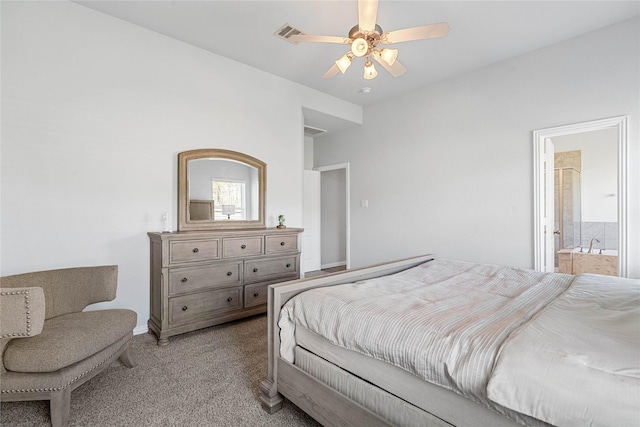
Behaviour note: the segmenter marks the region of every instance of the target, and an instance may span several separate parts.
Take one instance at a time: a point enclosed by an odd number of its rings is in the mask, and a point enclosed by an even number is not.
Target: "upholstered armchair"
[[[97,266],[45,271],[0,277],[0,353],[2,357],[0,368],[0,401],[50,400],[51,423],[54,427],[65,426],[69,421],[70,399],[72,391],[102,371],[118,358],[127,367],[136,366],[129,352],[130,344],[137,321],[136,313],[130,310],[118,309],[83,311],[89,304],[113,300],[116,295],[118,266]]]

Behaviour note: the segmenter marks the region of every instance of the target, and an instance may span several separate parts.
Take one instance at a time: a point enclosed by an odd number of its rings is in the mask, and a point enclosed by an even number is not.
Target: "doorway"
[[[349,163],[343,163],[313,168],[321,174],[320,220],[321,224],[321,269],[326,270],[339,268],[350,269],[350,209],[349,205],[350,195],[350,168]]]
[[[605,131],[613,135],[610,149],[615,150],[617,166],[615,174],[615,190],[599,195],[604,198],[615,196],[617,231],[618,274],[623,277],[627,277],[626,204],[627,197],[626,188],[627,173],[626,169],[627,159],[627,116],[611,118],[533,131],[534,153],[534,262],[536,270],[554,272],[556,250],[553,245],[557,237],[553,234],[558,228],[554,222],[554,174],[555,154],[558,150],[554,146],[556,141],[567,149],[575,149],[576,146],[566,145],[573,135]],[[579,243],[580,247],[585,245],[585,238],[592,243],[597,237],[592,238],[588,233],[581,233],[583,239]],[[590,218],[584,216],[580,223],[581,231],[587,226],[585,220]],[[606,200],[599,200],[598,205],[606,204]],[[585,191],[583,187],[582,194],[584,199]]]

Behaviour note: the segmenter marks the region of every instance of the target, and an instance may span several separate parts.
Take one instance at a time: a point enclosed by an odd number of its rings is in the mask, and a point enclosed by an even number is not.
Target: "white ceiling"
[[[507,59],[639,15],[640,1],[408,1],[380,0],[377,23],[386,31],[447,21],[451,29],[446,38],[407,42],[394,45],[399,51],[398,59],[408,70],[402,77],[394,78],[378,66],[378,77],[372,80],[362,79],[363,59],[358,58],[346,74],[327,80],[320,77],[349,47],[345,45],[321,43],[292,44],[273,35],[285,22],[313,35],[347,36],[349,29],[357,24],[357,2],[353,0],[329,1],[243,1],[191,1],[187,0],[141,1],[75,1],[85,6],[312,88],[359,105],[368,105],[399,94],[410,92],[419,87]],[[361,89],[368,86],[371,90],[370,94],[362,94]]]

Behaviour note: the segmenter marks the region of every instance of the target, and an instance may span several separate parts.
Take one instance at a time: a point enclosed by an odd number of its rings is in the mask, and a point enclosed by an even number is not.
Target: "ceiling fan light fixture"
[[[378,74],[373,63],[369,60],[367,60],[364,67],[364,73],[363,77],[368,80],[370,79],[374,79],[377,75]]]
[[[347,53],[335,62],[338,67],[343,74],[346,73],[346,72],[351,65],[352,63],[352,56],[351,56]]]
[[[389,65],[393,65],[397,59],[398,51],[397,49],[390,49],[386,48],[381,50],[381,58]]]
[[[325,79],[334,78],[339,72],[346,73],[353,63],[354,58],[363,58],[366,62],[364,69],[364,78],[368,80],[375,78],[378,73],[372,61],[378,62],[392,77],[401,77],[408,70],[397,60],[398,50],[385,48],[380,45],[387,45],[416,40],[441,38],[448,35],[449,27],[447,23],[443,22],[407,28],[386,32],[376,23],[379,0],[357,0],[358,6],[358,23],[349,30],[348,37],[314,35],[310,35],[287,24],[280,28],[275,35],[282,37],[295,44],[302,42],[329,43],[349,45],[349,51],[333,63],[327,71],[321,77]]]
[[[354,40],[351,45],[351,50],[354,55],[358,57],[363,57],[368,53],[369,49],[369,45],[366,39],[365,39],[361,37]]]

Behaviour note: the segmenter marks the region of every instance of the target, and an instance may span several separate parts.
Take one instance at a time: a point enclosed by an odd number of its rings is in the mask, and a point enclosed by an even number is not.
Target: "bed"
[[[271,285],[268,300],[269,344],[268,377],[260,384],[262,406],[270,413],[279,410],[285,397],[326,426],[383,426],[549,426],[640,426],[640,280],[588,274],[577,276],[442,259],[427,255],[330,275]]]

